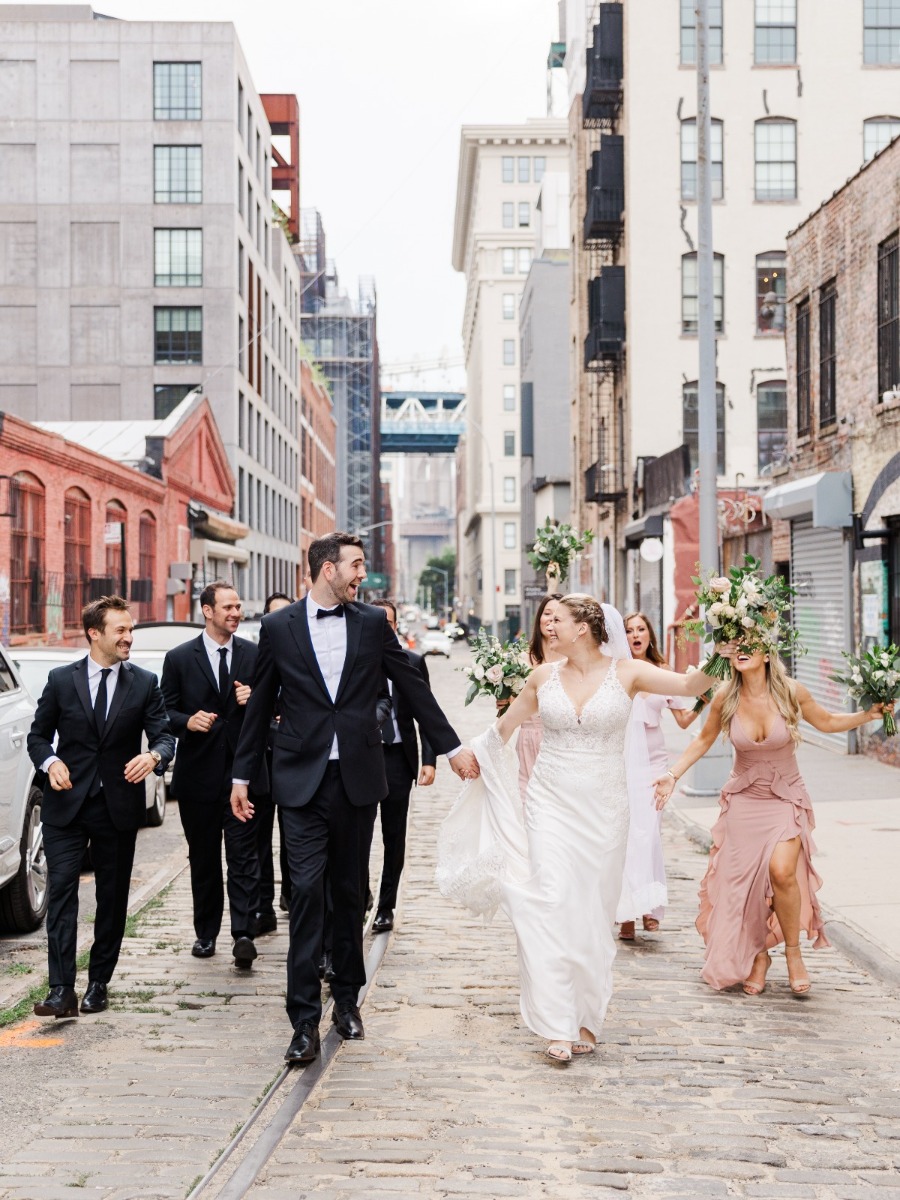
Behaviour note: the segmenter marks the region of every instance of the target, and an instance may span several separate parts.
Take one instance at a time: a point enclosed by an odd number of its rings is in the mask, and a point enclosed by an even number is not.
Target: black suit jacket
[[[351,804],[361,806],[378,802],[387,795],[381,724],[385,714],[377,708],[384,673],[412,708],[436,755],[458,747],[461,741],[447,721],[424,680],[400,646],[381,608],[360,604],[346,604],[347,646],[345,661],[335,700],[331,699],[313,649],[304,599],[262,618],[256,679],[234,762],[234,778],[252,780],[264,755],[270,715],[277,696],[281,719],[273,750],[272,791],[276,803],[286,807],[302,807],[313,797],[325,773],[333,740],[337,734],[343,785]]]
[[[65,827],[73,820],[87,795],[99,768],[110,818],[120,832],[141,827],[145,822],[146,794],[145,782],[129,783],[124,778],[125,764],[141,752],[142,734],[146,732],[150,749],[162,755],[155,772],[162,775],[174,754],[175,746],[160,689],[155,674],[126,660],[121,664],[102,736],[98,736],[90,695],[86,658],[51,670],[37,707],[27,741],[28,754],[38,771],[45,760],[55,753],[68,768],[73,788],[56,792],[46,779],[43,791],[42,821],[53,827]],[[55,734],[60,735],[55,751],[52,744]]]
[[[254,688],[258,647],[247,639],[234,636],[227,699],[222,704],[217,678],[213,673],[201,635],[167,652],[165,657],[161,684],[173,731],[179,740],[173,776],[173,790],[180,803],[218,803],[224,791],[230,788],[233,760],[248,707],[237,704],[234,691],[235,680]],[[187,722],[199,710],[218,713],[218,718],[207,733],[187,730]],[[265,757],[250,780],[255,791],[267,791]],[[273,710],[271,704],[267,716],[271,718]]]
[[[419,751],[414,712],[406,698],[395,688],[392,694],[392,716],[396,718],[402,746],[412,777],[417,779],[419,766]],[[430,689],[430,679],[424,656],[400,646],[418,672]],[[436,766],[436,755],[424,732],[421,732],[422,752],[422,765]],[[382,731],[386,723],[382,722]]]

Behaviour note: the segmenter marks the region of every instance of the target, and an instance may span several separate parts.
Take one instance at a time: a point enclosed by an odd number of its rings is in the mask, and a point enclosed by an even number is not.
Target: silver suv
[[[20,932],[31,931],[39,926],[45,915],[48,901],[47,866],[44,852],[41,817],[42,793],[35,781],[35,772],[26,751],[26,738],[34,716],[35,705],[7,654],[0,647],[0,926]]]

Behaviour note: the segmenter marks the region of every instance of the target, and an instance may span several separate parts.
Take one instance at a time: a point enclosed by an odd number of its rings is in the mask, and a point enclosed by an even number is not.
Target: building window
[[[786,254],[777,251],[764,253],[756,257],[756,292],[757,334],[775,333],[783,336],[785,325],[786,281]]]
[[[501,253],[502,259],[502,273],[510,275],[515,273],[516,257],[516,253],[514,248],[503,248]]]
[[[525,201],[518,204],[518,227],[523,228],[530,227],[531,221],[531,206],[529,202]]]
[[[514,224],[515,206],[513,202],[502,202],[502,226],[505,230],[514,228]]]
[[[533,158],[533,179],[535,183],[541,182],[544,176],[546,169],[546,158],[543,156],[537,156]]]
[[[505,476],[503,486],[503,497],[504,503],[514,503],[516,499],[516,481],[515,477]]]
[[[888,145],[900,132],[900,118],[888,116],[869,119],[864,122],[864,161],[868,161]]]
[[[798,304],[796,315],[796,376],[797,432],[800,437],[809,435],[810,429],[810,311],[809,300],[805,299]]]
[[[112,589],[125,595],[125,581],[123,577],[123,553],[127,516],[125,506],[119,501],[114,499],[107,503],[105,514],[104,539],[106,556],[105,567],[105,576],[112,581]]]
[[[155,229],[154,234],[154,283],[156,287],[202,286],[202,229]]]
[[[699,286],[697,256],[696,252],[682,255],[682,334],[696,335],[698,331],[699,307]],[[724,329],[724,257],[716,253],[713,264],[714,305],[715,331],[720,334]]]
[[[516,394],[515,385],[507,384],[503,386],[503,410],[509,412],[514,412],[516,408]]]
[[[515,569],[505,569],[504,574],[504,591],[506,595],[515,595],[517,590],[516,581],[517,573]]]
[[[10,484],[10,499],[12,511],[10,555],[10,634],[44,633],[45,625],[44,599],[45,591],[44,564],[45,534],[45,494],[43,485],[35,476],[22,472],[13,477]]]
[[[793,120],[766,119],[755,122],[755,198],[759,201],[795,200],[797,193],[796,132],[796,124]]]
[[[870,65],[900,65],[900,0],[864,0],[864,63]]]
[[[154,385],[154,420],[164,420],[192,390],[196,388],[198,384],[166,384],[162,385]]]
[[[682,200],[697,200],[698,186],[697,156],[698,151],[696,119],[692,118],[681,122],[681,190]],[[723,153],[723,124],[721,120],[712,120],[711,125],[711,150],[712,196],[713,200],[722,200],[724,192]]]
[[[796,0],[756,0],[755,33],[755,65],[782,65],[795,63],[797,42],[796,23]]]
[[[786,383],[782,381],[768,381],[759,385],[757,391],[757,430],[758,452],[758,471],[761,476],[774,464],[779,464],[784,461],[787,448],[787,398]]]
[[[514,339],[503,339],[503,366],[515,366],[515,343]]]
[[[515,320],[516,300],[515,294],[507,293],[503,294],[502,305],[503,318],[506,320]]]
[[[882,400],[885,392],[900,387],[900,239],[896,233],[878,246],[877,278],[878,376],[878,400]]]
[[[504,522],[503,529],[503,548],[511,550],[516,548],[516,526],[515,522]]]
[[[531,161],[528,156],[518,157],[517,166],[517,178],[519,183],[529,183],[531,176]]]
[[[696,38],[695,0],[681,0],[680,6],[681,16],[681,65],[695,66],[697,49]],[[709,65],[722,65],[723,29],[722,0],[709,0],[708,10],[709,32]]]
[[[503,156],[501,161],[502,163],[502,183],[513,183],[515,178],[514,161],[514,156]]]
[[[515,457],[515,433],[511,431],[504,432],[504,457]]]
[[[166,146],[156,145],[154,149],[154,203],[200,203],[202,199],[202,148],[198,146]]]
[[[517,269],[519,274],[527,274],[530,268],[532,257],[532,249],[529,247],[520,247],[517,252]]]
[[[90,499],[82,489],[76,487],[68,490],[64,498],[64,575],[63,608],[64,625],[68,628],[81,626],[81,611],[87,600],[87,585],[90,574],[91,510]]]
[[[159,307],[154,310],[155,324],[154,362],[158,364],[175,363],[189,363],[200,364],[202,360],[202,307]]]
[[[836,419],[836,291],[835,282],[831,281],[821,289],[819,301],[819,422],[820,428],[834,423]]]
[[[154,619],[153,586],[156,574],[156,544],[157,526],[155,516],[146,509],[139,517],[139,543],[138,576],[142,584],[142,597],[138,603],[138,620],[148,621]]]
[[[201,64],[197,62],[155,62],[153,75],[154,95],[154,120],[199,120],[201,116]]]
[[[691,472],[695,471],[699,464],[699,411],[698,386],[695,381],[683,385],[683,428],[682,441],[689,446]],[[717,473],[722,476],[725,472],[725,419],[724,386],[717,383],[716,388],[717,463]]]

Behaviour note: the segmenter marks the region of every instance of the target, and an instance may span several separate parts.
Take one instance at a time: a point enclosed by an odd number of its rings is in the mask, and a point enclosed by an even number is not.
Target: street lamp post
[[[491,588],[492,602],[492,631],[494,635],[499,637],[499,630],[497,600],[497,555],[496,532],[496,509],[494,479],[494,464],[490,444],[482,428],[467,411],[465,420],[468,428],[470,424],[480,436],[484,443],[487,456],[489,472],[491,512],[491,522],[492,584]]]
[[[445,588],[443,609],[449,608],[449,571],[433,565],[427,565],[425,568],[426,571],[433,571],[441,574],[444,578],[444,586]]]

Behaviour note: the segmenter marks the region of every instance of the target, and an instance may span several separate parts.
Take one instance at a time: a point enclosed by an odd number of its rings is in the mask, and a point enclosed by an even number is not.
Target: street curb
[[[900,987],[900,961],[884,947],[875,941],[868,932],[854,922],[823,905],[822,909],[829,941],[849,959],[859,967],[885,983]],[[671,804],[667,810],[670,817],[677,822],[684,834],[699,847],[708,852],[712,844],[710,832],[701,824],[688,817],[675,806]]]

